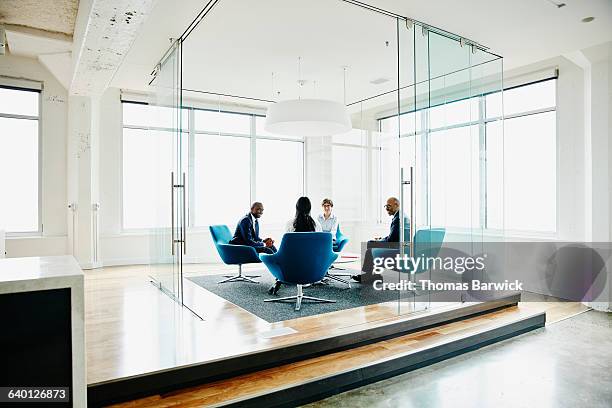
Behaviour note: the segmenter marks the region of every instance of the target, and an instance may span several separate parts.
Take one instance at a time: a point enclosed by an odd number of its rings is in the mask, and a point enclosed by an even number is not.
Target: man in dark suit
[[[258,253],[267,253],[271,254],[276,252],[276,248],[274,246],[274,240],[271,238],[266,238],[262,240],[259,236],[259,223],[258,219],[263,215],[264,209],[263,204],[259,202],[253,202],[250,212],[240,219],[237,226],[233,237],[228,244],[252,246]]]
[[[371,281],[383,279],[381,275],[375,275],[372,273],[373,269],[373,259],[371,249],[376,247],[383,248],[399,248],[400,234],[400,203],[398,199],[394,197],[389,197],[386,202],[385,209],[389,216],[393,217],[391,222],[389,234],[384,237],[378,237],[373,240],[367,242],[367,247],[362,265],[362,274],[353,275],[352,279],[358,282],[370,283]],[[409,231],[409,221],[407,217],[405,219],[405,239],[408,240],[410,236]]]

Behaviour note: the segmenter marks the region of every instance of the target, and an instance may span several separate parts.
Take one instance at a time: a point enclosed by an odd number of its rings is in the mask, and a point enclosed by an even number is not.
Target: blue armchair
[[[297,285],[297,295],[281,298],[265,299],[264,302],[283,302],[295,300],[295,310],[299,311],[303,300],[334,303],[335,301],[303,295],[303,286],[321,281],[327,273],[328,269],[337,258],[338,254],[332,251],[332,235],[325,232],[297,232],[295,233],[287,233],[283,236],[280,247],[276,254],[260,254],[262,261],[276,279],[283,283]]]
[[[343,268],[336,267],[332,264],[326,278],[337,281],[341,283],[346,284],[350,289],[351,285],[350,278],[352,274],[350,273],[339,273],[334,271],[341,270],[346,270]],[[338,225],[336,233],[336,239],[333,245],[333,252],[340,253],[349,241],[349,238],[342,234],[340,229],[340,225]]]
[[[233,245],[228,243],[232,237],[230,230],[226,225],[214,225],[209,227],[212,238],[216,248],[223,262],[228,265],[238,265],[239,269],[238,275],[226,275],[227,279],[222,280],[219,283],[233,282],[242,281],[254,283],[260,283],[250,278],[256,278],[262,275],[242,275],[242,265],[250,263],[260,263],[261,261],[256,251],[253,247],[242,245]]]
[[[346,245],[349,241],[348,237],[342,234],[341,230],[340,229],[340,225],[338,225],[336,233],[336,240],[333,246],[334,253],[335,252],[341,252]]]
[[[443,228],[436,228],[434,229],[423,229],[417,231],[414,237],[414,257],[436,257],[440,251],[445,235],[446,230]],[[399,249],[381,248],[372,248],[372,254],[373,258],[394,258],[399,253]],[[422,267],[416,270],[412,270],[410,262],[409,268],[405,269],[404,268],[397,270],[398,272],[414,274],[426,272],[426,269]]]

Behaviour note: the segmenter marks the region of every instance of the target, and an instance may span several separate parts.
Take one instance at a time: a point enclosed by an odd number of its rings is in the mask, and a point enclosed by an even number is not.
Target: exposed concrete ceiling
[[[37,58],[56,78],[67,90],[70,85],[72,69],[71,58],[72,42],[72,38],[64,34],[52,33],[36,29],[17,26],[6,26],[6,37],[10,54],[20,56],[31,58]]]
[[[213,11],[194,32],[185,45],[183,80],[198,89],[234,91],[238,94],[266,98],[272,97],[271,72],[275,72],[275,88],[283,88],[284,96],[297,91],[297,57],[302,56],[302,75],[307,81],[302,94],[307,97],[316,94],[322,96],[322,88],[332,88],[337,100],[342,94],[342,65],[349,65],[349,83],[359,76],[365,91],[385,88],[388,82],[376,87],[377,81],[393,80],[391,71],[385,70],[392,58],[386,55],[379,42],[391,37],[389,49],[394,47],[393,28],[380,21],[376,14],[368,11],[357,13],[358,8],[338,0],[221,0]],[[83,21],[81,34],[78,21],[75,28],[78,0],[0,0],[0,23],[74,36],[75,61],[88,61],[81,72],[107,72],[103,82],[113,78],[110,86],[148,91],[149,74],[170,44],[168,39],[178,37],[206,3],[202,0],[159,0],[152,9],[153,0],[92,0],[80,2],[90,10],[103,9],[100,15],[78,12]],[[446,29],[491,47],[492,51],[504,57],[504,68],[509,69],[557,56],[612,40],[612,0],[565,0],[566,6],[558,8],[546,0],[429,0],[365,0],[365,2]],[[45,54],[45,45],[28,42],[24,33],[12,33],[13,42],[23,55]],[[123,24],[129,10],[143,12],[131,23],[143,24],[137,32],[132,24]],[[122,27],[102,24],[116,14]],[[86,44],[79,42],[89,28],[97,34],[90,35]],[[120,65],[118,71],[103,69],[108,61],[113,67]],[[582,17],[596,17],[592,23],[582,23]],[[88,74],[88,85],[100,82]],[[361,95],[349,95],[355,88],[351,87],[347,100]]]
[[[6,26],[6,37],[10,53],[14,55],[22,56],[32,58],[36,58],[41,55],[50,54],[63,53],[70,52],[72,47],[72,38],[62,34],[54,35],[44,31],[16,26]]]
[[[107,87],[129,51],[143,24],[147,19],[154,5],[156,0],[94,0],[81,5],[75,30],[73,56],[74,67],[70,90],[70,94],[96,96],[101,95]]]
[[[73,35],[79,2],[79,0],[2,0],[0,3],[0,24],[14,25],[42,30],[54,33],[61,33],[69,36]]]

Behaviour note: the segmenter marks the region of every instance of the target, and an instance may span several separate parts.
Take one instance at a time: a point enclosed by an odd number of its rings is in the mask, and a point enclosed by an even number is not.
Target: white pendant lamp
[[[335,101],[318,99],[296,99],[277,102],[268,107],[264,129],[268,132],[279,135],[308,137],[329,136],[349,132],[352,128],[350,117],[346,106]]]
[[[330,100],[316,99],[297,99],[281,101],[268,106],[264,128],[268,132],[280,135],[305,137],[330,136],[349,132],[352,128],[350,117],[346,106],[346,66],[344,70],[343,80],[344,104]],[[298,57],[298,82],[300,91],[306,81],[302,81],[301,70],[301,57]],[[272,73],[272,92],[274,95],[274,73]]]

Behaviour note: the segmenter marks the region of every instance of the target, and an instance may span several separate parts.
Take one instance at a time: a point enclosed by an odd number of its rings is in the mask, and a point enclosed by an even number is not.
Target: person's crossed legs
[[[396,242],[390,242],[382,241],[372,240],[368,241],[364,255],[361,269],[362,273],[358,275],[353,275],[352,279],[358,282],[365,283],[371,283],[375,281],[383,279],[382,275],[373,273],[374,263],[372,252],[372,248],[382,248],[395,249],[399,248],[399,244]]]

